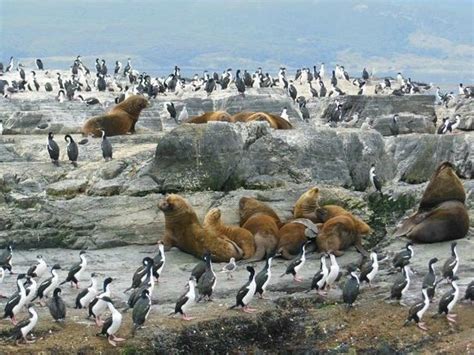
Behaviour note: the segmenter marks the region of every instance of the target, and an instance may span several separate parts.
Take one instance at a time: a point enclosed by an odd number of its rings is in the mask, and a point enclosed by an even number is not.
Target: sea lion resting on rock
[[[279,241],[277,250],[284,259],[293,259],[301,250],[301,245],[307,241],[312,240],[315,242],[322,224],[314,224],[311,220],[303,218],[299,218],[290,221],[283,225],[279,230],[278,237]],[[315,250],[318,244],[312,243],[306,247],[306,251],[310,252]]]
[[[214,261],[221,262],[230,260],[231,256],[238,260],[242,259],[243,251],[236,243],[224,236],[217,234],[213,230],[208,230],[202,227],[192,207],[187,200],[176,194],[169,194],[161,201],[158,206],[164,213],[165,217],[165,233],[162,240],[166,250],[174,246],[182,250],[199,258],[201,258],[205,251],[209,251]]]
[[[242,197],[239,202],[240,226],[246,229],[252,233],[254,237],[256,248],[256,250],[252,261],[257,261],[263,259],[267,255],[274,255],[278,244],[278,235],[279,227],[282,225],[279,217],[268,205],[253,198],[247,197]]]
[[[106,136],[123,135],[129,133],[135,133],[135,126],[138,120],[141,111],[149,105],[148,101],[145,97],[138,95],[133,95],[117,105],[107,113],[103,115],[90,118],[83,124],[82,131],[85,136],[92,134],[95,137],[101,137],[101,130],[105,131]]]
[[[278,129],[291,129],[292,125],[287,121],[280,116],[264,112],[241,112],[233,116],[233,122],[244,122],[263,121],[268,122],[271,128]]]
[[[227,237],[238,245],[242,249],[244,254],[243,257],[245,259],[252,257],[255,253],[255,249],[256,249],[254,237],[252,233],[246,229],[236,226],[224,225],[221,220],[221,210],[217,208],[213,208],[209,210],[204,219],[203,225],[206,230],[210,230],[219,235],[223,235]]]
[[[421,200],[418,211],[406,219],[394,234],[395,237],[405,236],[414,241],[422,243],[429,243],[452,240],[462,238],[466,236],[469,228],[469,216],[465,204],[464,204],[466,196],[462,183],[456,174],[453,165],[448,162],[443,162],[436,170],[433,174]]]
[[[200,124],[201,124],[214,121],[227,122],[234,122],[231,115],[224,111],[217,111],[215,112],[206,112],[203,114],[199,116],[194,117],[185,122],[187,123]]]

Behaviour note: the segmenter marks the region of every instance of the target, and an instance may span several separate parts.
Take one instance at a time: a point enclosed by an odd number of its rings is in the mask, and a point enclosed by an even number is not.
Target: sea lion
[[[347,214],[343,214],[332,218],[325,222],[320,230],[316,241],[320,252],[327,252],[331,251],[334,255],[339,256],[343,255],[343,250],[353,245],[354,245],[359,252],[364,255],[368,255],[367,251],[362,247],[361,236],[358,232],[356,225],[353,218]]]
[[[278,237],[279,241],[277,251],[284,259],[293,259],[301,250],[301,245],[309,240],[315,241],[319,233],[319,230],[322,226],[322,224],[317,225],[308,219],[299,218],[288,222],[279,229]],[[311,243],[306,246],[306,251],[310,252],[315,250],[317,246],[315,243]]]
[[[455,200],[465,204],[466,194],[461,181],[455,171],[455,167],[450,162],[444,162],[440,164],[431,177],[428,185],[420,201],[419,209],[429,209],[443,202]]]
[[[87,136],[91,134],[95,137],[101,137],[101,130],[105,131],[106,136],[122,135],[129,133],[135,133],[135,126],[138,120],[141,111],[149,105],[148,101],[145,97],[138,95],[133,95],[128,98],[114,107],[107,113],[103,115],[90,118],[85,121],[82,128],[82,133]]]
[[[268,122],[271,128],[278,129],[291,129],[293,128],[291,124],[280,116],[264,112],[242,112],[233,116],[234,122],[243,122],[264,121]]]
[[[253,198],[247,197],[242,197],[239,202],[240,226],[248,230],[253,234],[256,246],[256,250],[252,261],[257,261],[263,259],[267,255],[271,255],[275,254],[278,243],[278,234],[279,228],[282,224],[280,219],[278,216],[268,205]]]
[[[422,197],[418,211],[406,219],[393,235],[396,237],[405,236],[413,241],[423,243],[430,243],[453,240],[462,238],[466,236],[469,229],[469,215],[464,203],[466,196],[462,183],[455,173],[454,166],[448,162],[442,162],[432,176],[428,185]]]
[[[367,224],[358,217],[353,215],[353,214],[342,207],[337,205],[327,205],[321,206],[319,205],[320,191],[317,187],[313,187],[301,195],[295,204],[293,211],[293,218],[305,218],[310,220],[315,223],[324,223],[335,216],[344,215],[350,216],[354,222],[359,234],[364,235],[372,233],[373,231]]]
[[[255,243],[254,237],[252,233],[246,229],[237,226],[225,225],[222,223],[221,216],[221,212],[219,208],[213,208],[208,211],[204,219],[203,226],[206,230],[214,231],[213,232],[219,235],[223,235],[227,237],[238,245],[242,249],[244,254],[243,257],[245,259],[252,257],[255,253],[256,248]]]
[[[185,122],[187,123],[200,124],[206,123],[211,121],[230,122],[234,122],[231,115],[224,111],[216,111],[214,112],[206,112],[199,116],[194,117]]]
[[[232,257],[239,261],[243,255],[243,251],[236,243],[224,236],[219,235],[202,227],[192,207],[187,200],[180,196],[175,194],[169,194],[161,200],[158,206],[160,210],[164,212],[165,218],[165,233],[162,240],[166,250],[174,246],[181,250],[200,258],[208,250],[211,254],[213,260],[219,262],[228,261]]]

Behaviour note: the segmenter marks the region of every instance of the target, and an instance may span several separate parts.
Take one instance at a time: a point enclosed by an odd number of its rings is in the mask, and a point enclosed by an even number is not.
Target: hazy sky
[[[0,60],[4,62],[12,55],[28,65],[36,57],[42,57],[46,66],[66,68],[79,53],[91,67],[96,57],[104,57],[110,64],[117,59],[123,62],[130,56],[136,68],[155,74],[167,74],[176,63],[189,75],[208,69],[221,71],[228,67],[254,69],[261,65],[265,71],[274,72],[282,64],[290,68],[315,65],[324,62],[331,66],[337,63],[343,64],[350,72],[358,75],[364,66],[380,75],[394,75],[399,71],[418,80],[441,82],[457,82],[474,83],[474,0],[441,1],[399,0],[362,1],[284,0],[263,1],[185,0],[161,1],[131,0],[0,0]]]

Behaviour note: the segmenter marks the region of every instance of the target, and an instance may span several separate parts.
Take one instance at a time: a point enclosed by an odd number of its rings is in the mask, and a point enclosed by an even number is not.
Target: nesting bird
[[[255,271],[252,266],[247,266],[247,270],[249,273],[249,279],[239,290],[236,297],[236,304],[230,307],[229,309],[232,309],[236,307],[241,306],[243,311],[247,313],[252,313],[256,310],[248,306],[253,298],[256,291]]]

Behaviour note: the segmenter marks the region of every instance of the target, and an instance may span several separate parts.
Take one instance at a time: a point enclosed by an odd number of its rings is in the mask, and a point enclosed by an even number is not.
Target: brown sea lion
[[[348,215],[353,219],[359,234],[364,235],[372,233],[373,231],[367,224],[358,217],[353,215],[353,214],[340,206],[334,205],[319,206],[320,192],[317,187],[313,187],[301,195],[295,204],[293,211],[294,218],[306,218],[315,223],[323,223],[336,216],[341,215]]]
[[[95,137],[101,137],[101,130],[105,130],[106,136],[123,135],[129,133],[135,133],[135,126],[138,120],[141,111],[149,105],[148,101],[145,97],[138,95],[133,95],[128,98],[114,107],[107,113],[103,115],[90,118],[85,121],[82,128],[82,133],[85,135],[92,135]]]
[[[243,256],[244,259],[248,259],[254,255],[256,249],[254,237],[252,233],[246,229],[237,226],[225,225],[222,223],[221,216],[221,212],[219,208],[213,208],[209,210],[204,219],[203,226],[206,230],[212,231],[216,234],[225,236],[236,243],[243,251],[244,255]]]
[[[165,217],[165,233],[162,240],[166,249],[175,246],[182,250],[199,258],[208,250],[211,254],[213,260],[218,262],[229,261],[232,256],[237,260],[241,259],[243,255],[243,251],[236,243],[224,236],[219,235],[202,227],[192,207],[187,200],[180,196],[175,194],[170,194],[161,200],[158,206],[164,213]]]
[[[418,211],[406,219],[393,235],[396,237],[405,236],[413,241],[423,243],[430,243],[453,240],[462,238],[466,236],[469,228],[469,215],[466,207],[464,203],[466,196],[462,183],[455,173],[454,166],[448,162],[443,162],[436,170],[432,176],[428,185],[422,197]]]
[[[252,261],[263,259],[265,255],[273,255],[276,251],[278,244],[278,235],[279,227],[282,225],[279,217],[268,205],[253,198],[247,197],[242,197],[239,202],[240,226],[250,231],[254,237],[256,246],[256,250]]]
[[[455,172],[455,168],[450,162],[442,162],[432,175],[420,202],[419,209],[429,209],[443,202],[454,200],[465,204],[466,194],[461,181]]]
[[[203,114],[199,116],[194,117],[185,122],[187,123],[200,124],[206,123],[212,121],[230,122],[234,122],[234,121],[231,115],[224,111],[216,111],[214,112],[206,112]]]
[[[245,122],[260,121],[264,121],[268,122],[271,128],[278,129],[291,129],[292,125],[287,121],[281,117],[276,115],[263,112],[242,112],[233,116],[234,122]]]
[[[308,219],[295,219],[284,224],[279,230],[278,237],[279,241],[277,251],[284,259],[293,259],[301,250],[301,245],[305,242],[312,239],[313,241],[316,239],[322,224],[316,225]],[[315,250],[317,245],[313,243],[306,246],[306,251],[310,252]]]
[[[351,216],[344,214],[332,218],[325,222],[319,232],[319,234],[316,240],[319,251],[324,252],[332,251],[334,255],[339,256],[343,254],[343,250],[353,245],[355,246],[358,251],[364,255],[368,255],[367,251],[362,247],[361,236],[356,228],[356,224]]]

